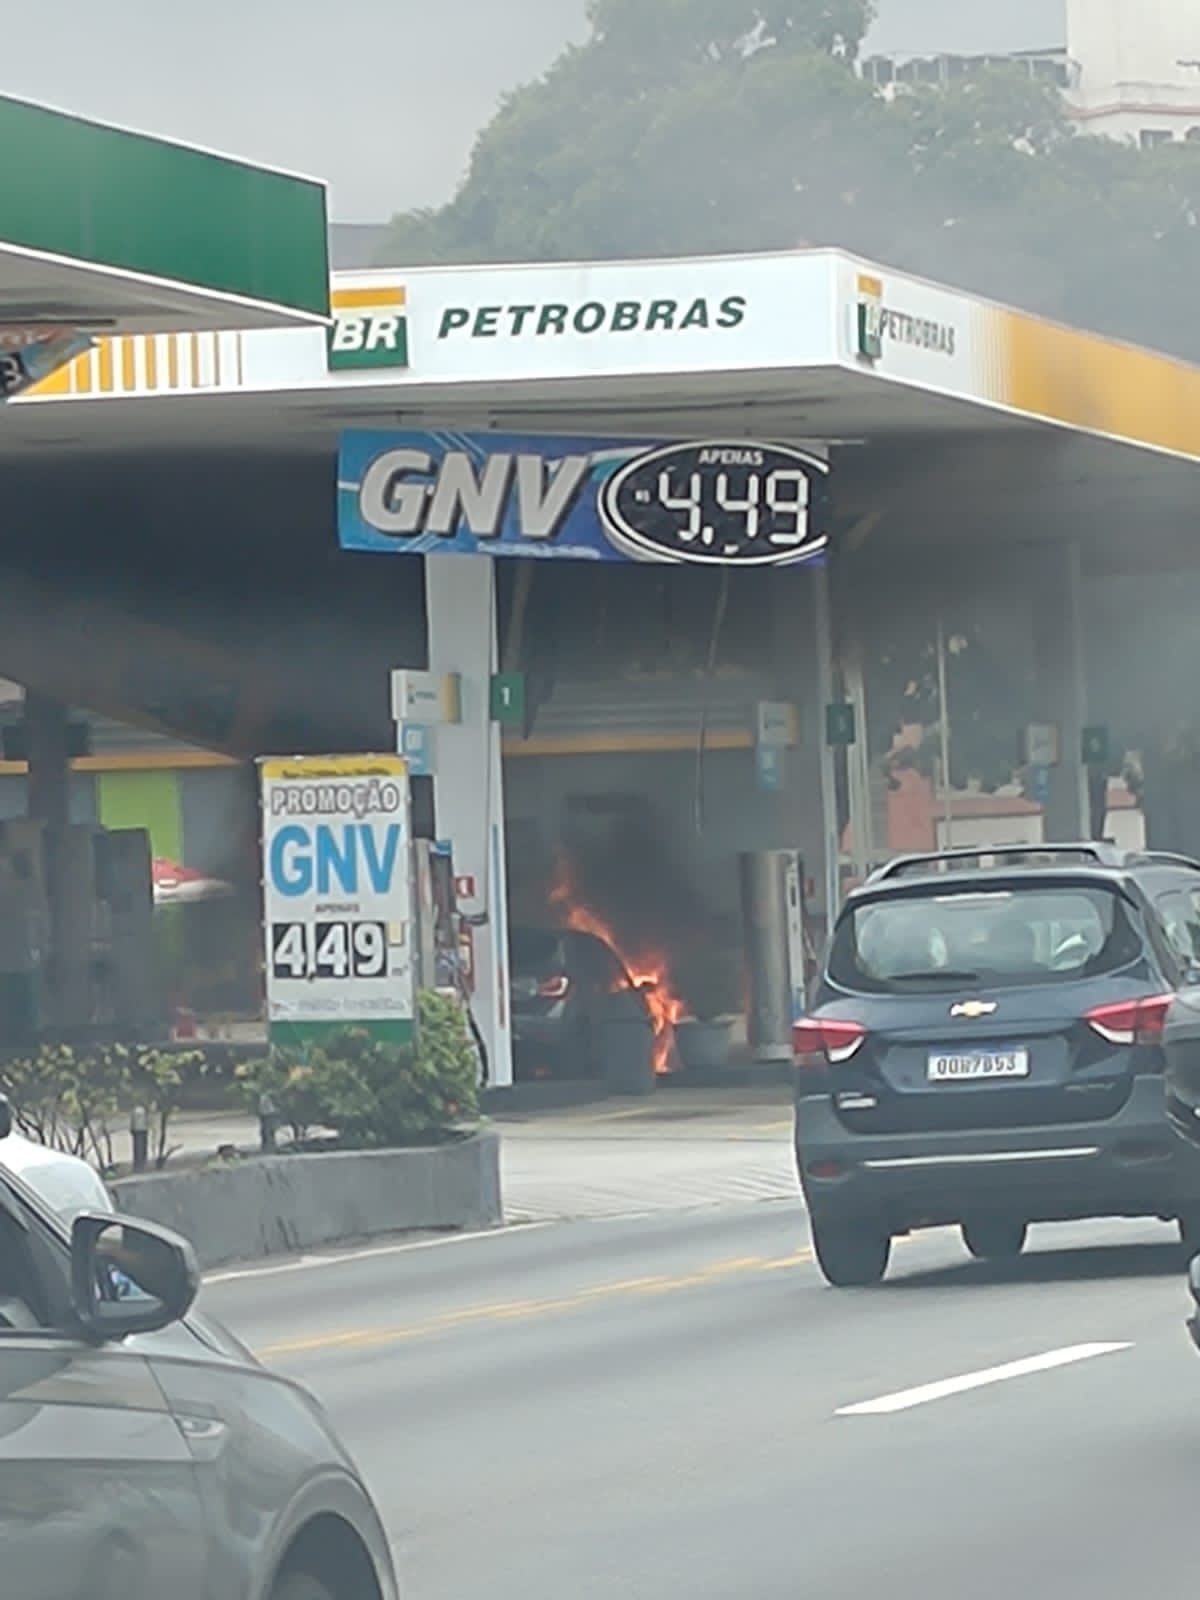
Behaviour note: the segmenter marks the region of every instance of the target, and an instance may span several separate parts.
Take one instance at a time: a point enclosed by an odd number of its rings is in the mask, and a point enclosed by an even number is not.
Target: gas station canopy
[[[830,451],[839,518],[934,541],[1082,538],[1092,547],[1122,549],[1135,529],[1142,540],[1193,538],[1200,443],[1200,368],[1027,315],[830,250],[680,260],[435,268],[334,275],[331,291],[335,330],[241,331],[230,314],[221,333],[101,340],[98,348],[9,407],[0,456],[163,451],[170,455],[331,455],[346,427],[483,430],[672,438],[746,437],[821,445]],[[195,250],[194,229],[173,264],[207,280],[208,293],[274,295],[295,320],[318,320],[320,295],[312,282],[248,281]],[[275,202],[294,218],[309,204],[305,190]],[[231,197],[268,181],[255,173],[227,187]]]
[[[504,777],[501,744],[497,554],[611,558],[582,519],[557,538],[580,505],[624,560],[684,559],[715,543],[716,513],[743,518],[738,543],[722,523],[716,564],[728,569],[754,541],[813,558],[809,573],[755,590],[784,665],[777,676],[811,728],[837,701],[834,601],[853,613],[856,585],[891,598],[887,569],[938,575],[961,553],[976,584],[1009,566],[1054,626],[1038,624],[1038,678],[1067,752],[1049,799],[1078,836],[1088,794],[1082,754],[1087,678],[1079,598],[1085,562],[1123,560],[1139,571],[1176,549],[1194,564],[1200,456],[1200,369],[1025,315],[831,250],[675,260],[384,270],[326,278],[319,190],[173,147],[158,147],[85,198],[77,173],[104,174],[103,160],[61,162],[52,212],[0,178],[13,324],[75,326],[95,342],[0,408],[0,470],[23,513],[4,542],[13,573],[3,588],[5,672],[68,704],[77,696],[85,640],[90,703],[236,755],[342,743],[382,724],[384,674],[402,660],[466,686],[457,721],[439,721],[421,758],[433,783],[436,826],[473,891],[465,908],[481,930],[474,968],[494,1083],[509,1082]],[[810,737],[772,767],[795,819],[788,836],[823,873],[826,910],[838,904],[842,852],[832,740]],[[177,550],[239,603],[178,607],[153,569],[139,586],[134,564],[157,570]],[[746,800],[726,813],[726,845],[768,837],[750,767],[727,768]],[[870,812],[865,740],[846,779],[854,827]],[[386,576],[351,552],[382,547],[411,559]],[[819,483],[820,546],[795,545]],[[479,559],[410,558],[452,548],[464,522]],[[412,710],[396,706],[382,737],[408,743]],[[34,252],[64,275],[52,280],[12,266]],[[156,605],[187,621],[174,632],[144,625]],[[166,190],[160,209],[130,203],[138,183]],[[668,535],[651,537],[650,512],[675,517]],[[646,684],[622,679],[615,692],[639,704]],[[764,682],[753,687],[754,705],[775,703]]]
[[[0,168],[0,354],[37,350],[41,356],[28,376],[40,376],[95,337],[154,332],[284,327],[325,322],[329,312],[325,188],[319,183],[266,170],[185,146],[94,123],[9,97],[0,97],[0,144],[7,156]],[[4,387],[11,393],[25,386],[14,378]]]

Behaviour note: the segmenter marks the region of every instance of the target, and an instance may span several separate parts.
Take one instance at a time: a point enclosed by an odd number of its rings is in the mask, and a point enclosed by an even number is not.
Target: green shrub
[[[282,1049],[271,1049],[264,1059],[241,1063],[236,1070],[236,1082],[247,1109],[256,1116],[270,1114],[291,1131],[293,1142],[300,1145],[308,1138],[313,1128],[323,1126],[327,1098],[314,1073],[314,1063]]]
[[[118,1128],[127,1129],[129,1114],[136,1105],[146,1109],[150,1133],[149,1152],[153,1164],[161,1170],[177,1147],[170,1144],[170,1127],[186,1082],[203,1067],[203,1052],[171,1050],[156,1045],[105,1043],[79,1046],[47,1042],[30,1053],[0,1060],[0,1089],[8,1096],[17,1128],[29,1138],[94,1162],[104,1172],[116,1166],[113,1142]]]
[[[427,991],[418,995],[417,1044],[400,1046],[375,1038],[366,1027],[346,1028],[301,1054],[275,1048],[261,1061],[246,1063],[237,1072],[245,1103],[257,1115],[268,1106],[291,1132],[294,1143],[302,1144],[316,1128],[333,1130],[343,1144],[360,1147],[381,1147],[423,1142],[443,1134],[478,1112],[476,1053],[463,1011],[455,999]]]

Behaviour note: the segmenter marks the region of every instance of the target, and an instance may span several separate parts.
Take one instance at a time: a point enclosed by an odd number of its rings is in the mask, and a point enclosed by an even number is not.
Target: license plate
[[[930,1082],[961,1082],[994,1079],[1024,1078],[1029,1075],[1028,1051],[1020,1049],[1010,1051],[937,1053],[929,1055],[927,1076]]]

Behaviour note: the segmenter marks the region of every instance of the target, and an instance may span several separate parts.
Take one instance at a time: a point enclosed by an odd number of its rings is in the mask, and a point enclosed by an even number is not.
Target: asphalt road
[[[971,1594],[973,1600],[1125,1600],[1188,1593],[1193,1579],[1189,1533],[1200,1475],[1200,1360],[1186,1340],[1180,1255],[1165,1227],[1124,1224],[1035,1230],[1030,1254],[1002,1270],[970,1263],[952,1233],[898,1245],[885,1287],[843,1293],[824,1288],[809,1257],[803,1215],[792,1203],[729,1210],[556,1224],[426,1245],[385,1247],[326,1263],[266,1267],[209,1282],[202,1301],[274,1364],[307,1382],[324,1400],[371,1482],[393,1537],[408,1600],[656,1600],[929,1599]]]

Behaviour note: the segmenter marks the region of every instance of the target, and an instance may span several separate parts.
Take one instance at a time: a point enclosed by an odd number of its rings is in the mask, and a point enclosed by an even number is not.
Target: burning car
[[[612,1087],[629,1091],[652,1086],[659,1052],[659,1034],[654,1015],[655,989],[645,980],[639,981],[613,946],[595,933],[568,928],[523,928],[511,930],[510,947],[512,1029],[518,1068],[524,1076],[538,1073],[577,1077],[607,1077]]]

